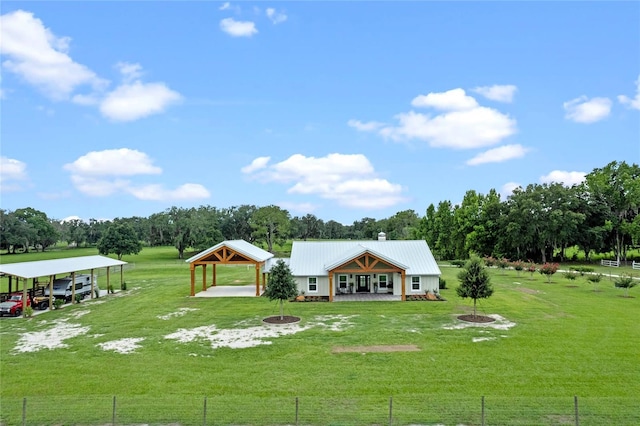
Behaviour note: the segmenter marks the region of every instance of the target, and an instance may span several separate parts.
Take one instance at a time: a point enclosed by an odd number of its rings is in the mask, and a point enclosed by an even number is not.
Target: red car
[[[24,310],[23,297],[23,293],[12,293],[9,298],[4,302],[0,303],[0,316],[8,315],[15,316],[20,316]],[[27,297],[27,302],[26,306],[31,306],[31,301],[29,297]]]

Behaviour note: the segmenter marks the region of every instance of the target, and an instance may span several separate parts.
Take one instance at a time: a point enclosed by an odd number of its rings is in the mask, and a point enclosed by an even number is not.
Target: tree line
[[[559,183],[529,185],[517,188],[504,201],[494,188],[485,195],[469,189],[458,205],[447,200],[428,206],[422,217],[413,210],[403,210],[386,219],[364,218],[348,226],[333,220],[325,221],[312,214],[291,217],[288,211],[274,205],[264,206],[244,205],[221,208],[206,205],[195,208],[173,207],[147,217],[117,218],[109,222],[90,219],[88,223],[80,220],[61,221],[48,218],[45,213],[31,208],[24,208],[13,211],[0,210],[0,249],[13,253],[47,249],[60,240],[77,247],[90,246],[103,247],[123,238],[129,238],[147,246],[175,246],[181,259],[187,250],[204,250],[224,240],[241,239],[263,245],[268,251],[290,239],[348,239],[361,240],[376,239],[379,232],[385,232],[388,239],[425,239],[436,257],[442,259],[466,259],[471,254],[546,262],[558,254],[563,261],[566,248],[577,246],[586,253],[587,261],[591,254],[613,252],[618,260],[626,258],[627,251],[640,243],[640,166],[614,161],[604,167],[594,169],[581,184],[566,187]],[[137,244],[130,245],[128,251],[135,252]]]

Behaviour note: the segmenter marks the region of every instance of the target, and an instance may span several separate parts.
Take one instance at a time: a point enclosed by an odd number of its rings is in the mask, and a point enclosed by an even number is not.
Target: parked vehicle
[[[0,316],[8,315],[15,316],[21,316],[24,309],[23,297],[23,293],[12,293],[9,298],[4,302],[0,303]],[[28,296],[26,306],[31,306],[31,300]]]
[[[73,287],[75,284],[75,295],[84,298],[89,295],[90,295],[91,291],[92,276],[88,274],[79,274],[75,276],[75,283],[72,282],[72,277],[70,276],[54,280],[52,284],[53,291],[52,294],[57,299],[63,299],[68,302],[70,302],[74,291]],[[47,286],[44,290],[44,295],[49,297],[49,289]],[[97,279],[95,275],[93,277],[94,286],[97,286]]]

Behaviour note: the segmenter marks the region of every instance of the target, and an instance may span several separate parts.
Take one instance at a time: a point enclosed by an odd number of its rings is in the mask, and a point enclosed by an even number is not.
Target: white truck
[[[81,299],[91,294],[92,280],[93,279],[94,286],[97,290],[97,278],[94,274],[93,277],[89,274],[77,274],[75,277],[75,283],[73,283],[73,278],[69,276],[62,278],[55,279],[52,285],[53,291],[53,296],[57,299],[63,299],[67,302],[71,302],[74,291],[73,287],[75,284],[75,296],[80,295]],[[45,287],[44,292],[44,296],[49,296],[49,287]]]

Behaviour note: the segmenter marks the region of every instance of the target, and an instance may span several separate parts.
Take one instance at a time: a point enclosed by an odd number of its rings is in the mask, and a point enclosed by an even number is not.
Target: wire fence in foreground
[[[606,397],[483,397],[443,398],[431,395],[392,397],[302,397],[245,397],[237,395],[200,397],[173,394],[154,397],[145,395],[133,396],[32,396],[21,398],[3,398],[0,402],[0,426],[25,425],[169,425],[173,426],[204,425],[388,425],[573,425],[579,426],[623,425],[640,425],[640,398]]]

